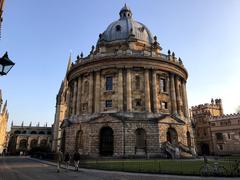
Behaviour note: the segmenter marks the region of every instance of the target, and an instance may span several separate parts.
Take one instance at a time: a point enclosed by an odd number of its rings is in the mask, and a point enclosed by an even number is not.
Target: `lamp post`
[[[10,60],[8,56],[7,51],[0,59],[0,75],[2,76],[7,74],[15,64],[15,63]]]

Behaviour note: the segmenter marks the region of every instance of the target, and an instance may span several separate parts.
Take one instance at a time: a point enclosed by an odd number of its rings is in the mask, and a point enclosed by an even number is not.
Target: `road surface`
[[[108,171],[93,170],[85,169],[80,169],[80,172],[75,172],[71,170],[61,169],[61,173],[57,173],[56,167],[54,163],[48,163],[44,161],[35,160],[27,157],[0,157],[0,180],[69,180],[111,180],[159,180],[157,179],[166,180],[173,180],[196,179],[207,179],[211,180],[214,179],[218,180],[223,179],[227,179],[225,178],[214,178],[181,176],[158,175],[135,173],[116,172]],[[239,178],[226,178],[228,179],[237,179]]]

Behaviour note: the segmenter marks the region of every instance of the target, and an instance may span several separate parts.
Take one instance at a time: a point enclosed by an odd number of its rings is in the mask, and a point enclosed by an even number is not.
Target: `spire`
[[[126,4],[126,2],[124,6],[120,11],[119,14],[120,15],[120,19],[128,18],[132,18],[132,13],[130,9]]]
[[[11,127],[13,127],[13,120],[11,123]]]

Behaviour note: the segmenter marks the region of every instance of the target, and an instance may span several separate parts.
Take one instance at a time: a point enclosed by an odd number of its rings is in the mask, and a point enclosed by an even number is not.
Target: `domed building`
[[[67,70],[66,76],[62,84],[57,97],[55,120],[54,126],[53,149],[55,152],[60,148],[71,153],[76,150],[80,150],[81,154],[90,157],[112,156],[115,157],[136,157],[140,156],[155,157],[172,157],[191,156],[194,151],[194,143],[192,130],[189,118],[186,85],[188,74],[180,58],[176,58],[174,53],[170,52],[166,55],[161,52],[162,49],[155,35],[154,38],[148,28],[143,24],[134,20],[130,9],[126,5],[119,11],[120,18],[109,25],[103,33],[99,34],[99,38],[95,47],[93,46],[89,55],[84,58],[82,53],[73,64],[70,59]]]

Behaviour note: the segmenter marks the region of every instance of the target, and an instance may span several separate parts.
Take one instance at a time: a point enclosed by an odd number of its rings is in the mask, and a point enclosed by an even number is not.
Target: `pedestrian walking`
[[[66,169],[68,169],[70,162],[70,154],[67,152],[66,152],[64,157],[64,161],[65,163]]]
[[[77,151],[76,150],[73,156],[74,163],[75,169],[75,171],[78,171],[80,159],[80,153]]]
[[[60,172],[61,164],[63,160],[63,154],[61,149],[59,149],[59,151],[57,153],[57,172]]]

